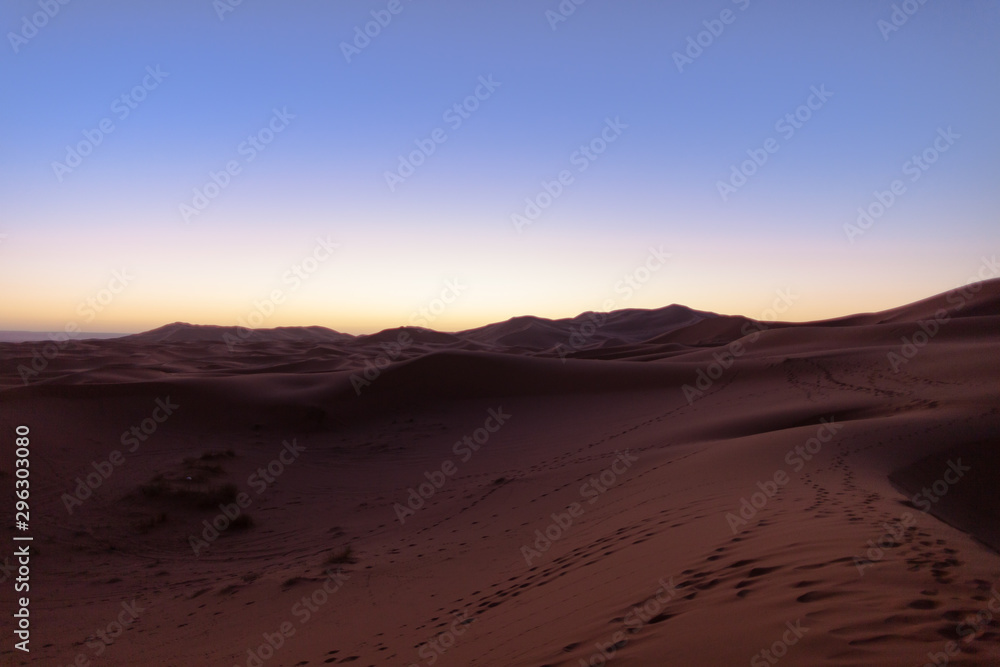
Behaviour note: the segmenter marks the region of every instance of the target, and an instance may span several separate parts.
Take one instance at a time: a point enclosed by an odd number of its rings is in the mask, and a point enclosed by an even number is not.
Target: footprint
[[[823,600],[838,595],[838,593],[830,591],[810,591],[796,598],[797,602],[805,603]]]
[[[751,569],[747,576],[752,578],[762,576],[770,573],[780,569],[780,566],[776,566],[774,567],[759,567]]]
[[[929,599],[918,599],[909,603],[907,607],[914,609],[926,610],[938,608],[941,605],[937,601]]]

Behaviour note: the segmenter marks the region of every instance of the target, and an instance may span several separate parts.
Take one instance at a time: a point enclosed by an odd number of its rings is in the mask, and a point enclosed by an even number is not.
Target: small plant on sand
[[[239,491],[238,487],[232,483],[226,483],[219,485],[207,484],[201,480],[197,480],[190,477],[181,479],[168,479],[161,475],[157,475],[151,481],[140,486],[138,490],[142,496],[151,499],[173,499],[201,509],[215,508],[221,504],[231,503],[235,501]]]
[[[349,545],[341,549],[331,553],[326,562],[327,565],[340,564],[353,564],[358,561],[354,555],[352,547]]]
[[[157,526],[167,522],[167,513],[161,512],[154,515],[146,516],[138,521],[136,525],[137,530],[143,533],[148,532]]]

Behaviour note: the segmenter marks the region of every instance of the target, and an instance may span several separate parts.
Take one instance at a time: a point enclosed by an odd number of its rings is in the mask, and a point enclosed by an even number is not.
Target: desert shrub
[[[357,560],[353,553],[353,548],[349,545],[348,546],[340,550],[331,553],[326,562],[327,565],[338,564],[353,564],[357,562]]]

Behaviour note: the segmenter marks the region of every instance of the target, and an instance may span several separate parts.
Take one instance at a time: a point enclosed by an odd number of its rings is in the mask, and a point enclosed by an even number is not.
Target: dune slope
[[[243,338],[235,328],[174,325],[123,339],[68,342],[48,359],[36,343],[0,344],[0,430],[29,425],[32,439],[32,651],[30,663],[5,643],[0,664],[213,665],[649,665],[831,665],[996,664],[1000,659],[1000,497],[995,484],[1000,442],[1000,281],[991,281],[888,311],[807,324],[764,323],[681,308],[582,315],[567,321],[525,317],[452,335],[409,328],[356,337],[321,328],[261,330]],[[0,457],[3,489],[12,488],[13,454]]]

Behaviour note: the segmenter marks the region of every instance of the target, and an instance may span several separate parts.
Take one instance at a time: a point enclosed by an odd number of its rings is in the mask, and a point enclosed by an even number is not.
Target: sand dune
[[[454,334],[409,327],[358,337],[319,327],[247,330],[175,324],[121,339],[72,341],[44,351],[41,343],[0,343],[0,420],[4,434],[25,423],[32,432],[33,636],[30,664],[5,643],[0,664],[209,665],[624,665],[849,665],[998,664],[1000,660],[1000,488],[996,483],[1000,426],[1000,281],[988,281],[892,310],[813,323],[767,323],[673,306],[549,320],[527,316]],[[4,489],[12,480],[13,453],[1,458]]]

